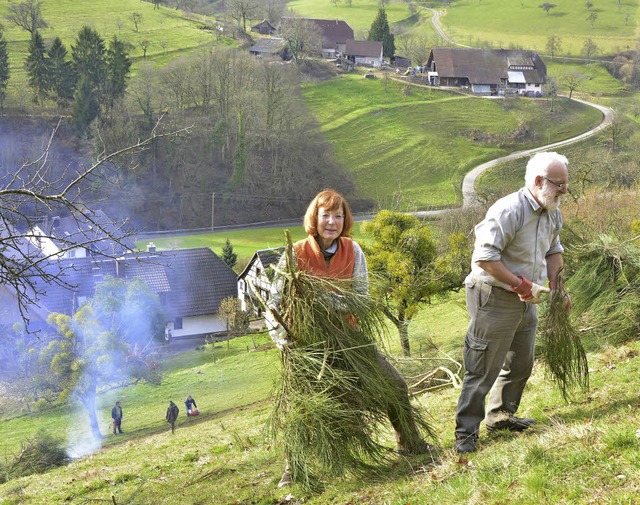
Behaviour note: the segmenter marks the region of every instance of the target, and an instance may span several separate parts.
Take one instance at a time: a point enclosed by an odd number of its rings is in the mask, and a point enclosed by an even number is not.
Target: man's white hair
[[[554,162],[560,162],[566,167],[568,167],[568,159],[563,155],[553,152],[541,152],[535,154],[528,162],[526,167],[525,182],[526,186],[530,189],[535,188],[535,181],[536,177],[541,176],[546,177],[549,172],[549,166]]]

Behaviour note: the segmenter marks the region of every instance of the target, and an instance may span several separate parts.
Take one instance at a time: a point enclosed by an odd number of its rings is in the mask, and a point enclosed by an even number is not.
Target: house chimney
[[[152,253],[156,253],[156,247],[154,243],[153,242],[149,242],[147,246],[147,252]]]

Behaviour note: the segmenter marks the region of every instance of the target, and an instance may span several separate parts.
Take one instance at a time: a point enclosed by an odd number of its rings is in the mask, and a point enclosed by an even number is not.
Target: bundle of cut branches
[[[282,348],[282,372],[276,387],[276,401],[269,425],[272,436],[281,442],[295,481],[310,488],[314,487],[323,475],[370,472],[387,458],[388,450],[377,441],[377,432],[388,420],[389,412],[395,412],[401,425],[411,426],[415,421],[421,429],[432,435],[430,427],[414,406],[408,404],[406,394],[383,369],[374,341],[385,329],[384,315],[366,294],[356,292],[349,281],[315,277],[295,267],[291,241],[287,235],[286,266],[277,270],[283,290],[278,318],[287,331],[289,344]]]
[[[589,385],[589,375],[587,358],[585,350],[581,342],[579,333],[572,323],[567,308],[568,300],[564,285],[562,269],[557,276],[555,289],[551,293],[542,331],[542,357],[550,374],[554,380],[564,399],[568,401],[571,396],[571,392],[577,388],[586,391]]]
[[[609,235],[602,235],[591,241],[584,241],[580,244],[570,248],[571,254],[570,260],[575,267],[567,286],[571,290],[575,311],[580,314],[586,332],[595,335],[599,341],[607,341],[613,344],[620,344],[637,338],[640,333],[640,247],[638,243],[639,237],[624,241]]]

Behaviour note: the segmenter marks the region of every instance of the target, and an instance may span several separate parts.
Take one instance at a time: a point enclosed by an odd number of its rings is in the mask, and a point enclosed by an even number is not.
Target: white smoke
[[[86,410],[79,401],[74,403],[73,418],[78,421],[71,424],[67,437],[67,454],[70,458],[75,459],[81,458],[91,454],[97,450],[101,449],[103,437],[97,438],[93,435],[88,422]],[[111,430],[111,419],[106,419],[97,399],[96,400],[96,413],[99,427],[106,427]]]

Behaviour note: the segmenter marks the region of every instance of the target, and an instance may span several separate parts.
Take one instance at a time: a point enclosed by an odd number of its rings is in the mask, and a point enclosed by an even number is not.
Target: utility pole
[[[212,201],[211,220],[211,230],[213,233],[214,227],[214,218],[215,200],[215,193],[212,193]]]

